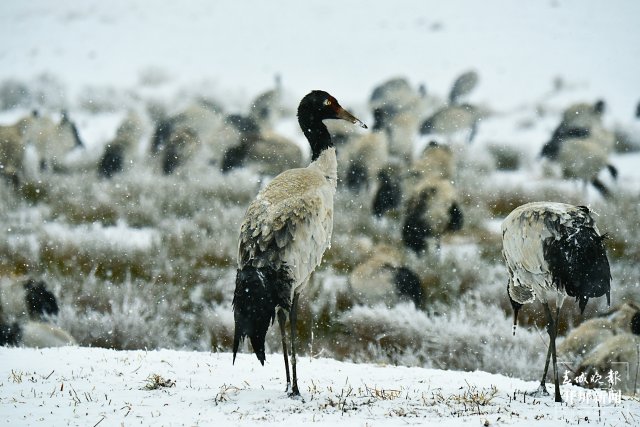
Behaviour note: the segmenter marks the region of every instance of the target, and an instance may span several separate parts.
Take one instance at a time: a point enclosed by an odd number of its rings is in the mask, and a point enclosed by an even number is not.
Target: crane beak
[[[358,125],[363,128],[366,129],[368,128],[366,124],[365,124],[359,119],[354,116],[346,110],[340,106],[338,106],[335,111],[336,117],[334,118],[345,120]]]

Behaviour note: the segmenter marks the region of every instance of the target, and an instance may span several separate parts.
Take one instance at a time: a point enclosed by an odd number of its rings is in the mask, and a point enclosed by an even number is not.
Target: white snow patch
[[[148,228],[132,228],[120,220],[115,226],[104,226],[100,223],[84,224],[76,226],[71,226],[61,223],[46,223],[43,228],[49,239],[59,242],[72,243],[79,247],[98,247],[124,251],[130,250],[141,251],[146,251],[156,245],[160,242],[160,235],[157,230]]]
[[[35,422],[50,425],[209,425],[304,424],[340,426],[428,424],[437,423],[442,426],[520,424],[540,426],[577,425],[588,421],[590,425],[616,425],[640,417],[640,403],[626,396],[618,403],[553,403],[550,397],[539,399],[524,396],[522,392],[537,388],[537,383],[481,372],[463,372],[338,362],[330,359],[299,358],[298,369],[302,399],[291,399],[285,396],[282,359],[275,354],[269,355],[263,368],[253,355],[240,354],[232,367],[232,354],[176,351],[116,351],[94,348],[65,347],[53,349],[0,348],[0,415],[7,425],[30,425]],[[565,384],[561,388],[565,396],[581,394],[585,390]]]

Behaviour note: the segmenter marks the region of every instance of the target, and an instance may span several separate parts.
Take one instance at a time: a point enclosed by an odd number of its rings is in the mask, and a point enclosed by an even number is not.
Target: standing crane
[[[324,252],[330,244],[333,225],[333,200],[337,184],[337,166],[336,153],[329,132],[322,121],[326,119],[342,119],[366,128],[365,124],[341,107],[337,100],[327,92],[315,90],[309,93],[301,100],[298,110],[299,124],[311,147],[312,161],[308,167],[288,170],[275,177],[258,195],[248,208],[241,226],[238,253],[238,267],[233,301],[235,328],[233,347],[234,363],[240,342],[248,335],[257,358],[264,366],[265,356],[265,337],[269,326],[277,315],[281,334],[288,395],[300,396],[297,382],[295,341],[296,336],[297,303],[301,291],[307,284],[311,274],[320,263]],[[291,359],[293,382],[290,377],[285,328],[289,316],[291,335]]]
[[[502,253],[509,273],[507,291],[514,313],[514,335],[519,310],[525,304],[537,299],[542,302],[547,321],[547,330],[550,339],[541,383],[535,395],[548,395],[545,384],[549,363],[552,357],[555,386],[555,402],[561,402],[555,341],[556,341],[559,311],[566,296],[575,297],[582,314],[589,299],[606,295],[608,305],[610,301],[610,268],[603,241],[607,236],[600,234],[588,207],[549,202],[535,202],[523,205],[513,210],[502,223],[503,245]],[[549,298],[556,297],[556,315],[554,320],[549,304]]]

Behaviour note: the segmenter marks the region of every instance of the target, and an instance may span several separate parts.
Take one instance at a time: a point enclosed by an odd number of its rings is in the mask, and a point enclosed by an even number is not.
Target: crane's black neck
[[[298,118],[299,124],[310,145],[312,153],[312,161],[316,160],[324,150],[334,146],[333,145],[329,131],[322,121],[321,117],[310,114],[299,114]]]

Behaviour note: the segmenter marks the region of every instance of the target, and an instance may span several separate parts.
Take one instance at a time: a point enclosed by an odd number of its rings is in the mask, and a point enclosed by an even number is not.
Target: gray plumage
[[[452,105],[441,108],[424,121],[420,127],[420,133],[424,135],[439,134],[454,142],[459,139],[456,135],[461,135],[463,140],[468,143],[472,142],[477,130],[477,126],[483,115],[478,107],[468,104],[462,104],[458,105]]]
[[[470,93],[477,85],[479,79],[476,71],[470,70],[462,74],[457,78],[452,86],[449,96],[449,103],[453,105],[454,104],[458,103],[459,99],[464,96]]]
[[[449,146],[441,144],[431,140],[424,149],[420,157],[411,163],[407,179],[411,186],[415,185],[420,181],[427,178],[444,179],[451,180],[455,179],[456,171],[456,160],[453,152]]]
[[[609,170],[613,178],[617,178],[617,169],[609,163],[608,149],[599,139],[594,136],[590,136],[585,138],[568,138],[561,144],[558,154],[557,161],[560,165],[564,178],[581,180],[585,184],[590,183],[605,197],[610,197],[610,191],[598,177],[599,173],[605,169]]]

